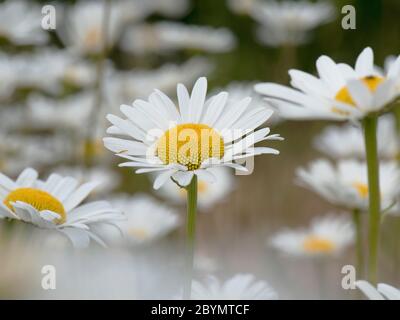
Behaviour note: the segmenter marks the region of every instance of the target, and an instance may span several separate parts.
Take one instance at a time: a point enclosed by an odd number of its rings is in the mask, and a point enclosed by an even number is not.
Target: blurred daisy
[[[233,12],[237,14],[250,14],[252,11],[255,4],[258,0],[227,0],[226,2],[229,9]]]
[[[261,107],[251,111],[247,111],[252,98],[246,98],[234,104],[226,105],[228,94],[223,92],[211,98],[206,101],[207,82],[206,78],[200,78],[195,84],[190,96],[185,86],[178,84],[177,89],[179,105],[179,111],[171,100],[164,94],[158,90],[151,94],[148,101],[135,100],[132,106],[122,105],[120,109],[128,119],[122,119],[113,115],[108,115],[107,119],[114,125],[107,130],[108,134],[121,135],[129,139],[109,137],[103,139],[107,149],[130,161],[119,166],[139,168],[136,173],[155,172],[159,173],[154,183],[154,188],[158,189],[172,177],[180,186],[188,186],[194,175],[209,182],[216,181],[215,176],[208,170],[213,167],[228,166],[238,170],[247,171],[244,167],[233,162],[239,159],[244,159],[261,154],[279,154],[277,150],[266,147],[254,147],[255,143],[267,140],[281,140],[280,135],[269,135],[271,129],[265,128],[252,132],[272,115],[272,111]]]
[[[368,200],[369,195],[367,173],[367,167],[365,163],[353,160],[342,160],[338,162],[336,166],[326,160],[320,159],[311,163],[308,170],[301,168],[297,170],[297,176],[299,184],[315,192],[326,200],[335,205],[353,210],[354,209],[367,210],[369,205]],[[395,162],[384,163],[380,164],[380,179],[381,201],[382,210],[387,209],[395,204],[399,193],[400,177],[400,172]]]
[[[316,63],[320,79],[299,70],[290,70],[291,84],[295,89],[272,83],[263,83],[255,85],[256,91],[266,96],[272,106],[278,108],[282,117],[294,119],[315,119],[350,120],[360,119],[373,112],[380,112],[391,103],[400,93],[396,87],[400,74],[400,56],[387,73],[383,74],[374,66],[372,48],[365,48],[357,59],[355,69],[346,64],[341,63],[337,64],[330,58],[326,56],[321,56]]]
[[[206,26],[187,25],[182,23],[168,22],[164,21],[152,24],[144,24],[140,26],[135,25],[128,29],[124,35],[121,42],[121,48],[125,51],[137,54],[144,54],[150,52],[160,53],[186,49],[201,50],[208,52],[226,52],[232,50],[236,43],[234,36],[227,28],[221,28],[217,29]]]
[[[112,205],[123,212],[127,218],[126,220],[119,223],[119,226],[123,233],[125,240],[132,244],[138,244],[149,243],[166,235],[178,227],[180,223],[179,217],[176,212],[168,207],[161,204],[148,196],[142,195],[138,195],[134,197],[122,196],[116,197],[111,200]]]
[[[110,204],[104,201],[93,202],[81,205],[81,203],[98,184],[91,182],[79,186],[76,179],[69,177],[65,177],[55,174],[50,175],[48,179],[44,181],[38,179],[38,173],[34,170],[29,168],[23,171],[15,181],[0,173],[0,217],[18,220],[28,223],[40,228],[58,231],[62,233],[68,237],[74,246],[79,247],[89,246],[90,238],[104,246],[105,244],[96,232],[96,228],[104,224],[111,225],[115,225],[116,221],[122,219],[123,215],[117,210],[112,208]]]
[[[261,43],[270,46],[293,45],[305,44],[309,39],[309,32],[321,25],[330,22],[335,16],[335,11],[333,6],[328,2],[313,3],[308,1],[283,1],[279,2],[271,0],[267,1],[255,1],[250,10],[251,15],[260,25],[257,30],[257,36]]]
[[[371,300],[400,300],[400,290],[387,284],[381,283],[378,284],[377,289],[368,282],[363,280],[360,280],[355,282],[356,286]]]
[[[40,7],[31,1],[17,0],[8,0],[0,4],[0,37],[6,39],[12,43],[18,45],[43,45],[49,40],[48,32],[41,27],[41,22],[43,18]]]
[[[191,296],[193,300],[276,300],[278,297],[276,292],[264,281],[256,280],[252,274],[237,274],[224,282],[222,282],[213,276],[208,276],[205,282],[193,281],[192,288],[192,294]]]
[[[319,135],[314,140],[315,147],[321,152],[335,159],[354,158],[361,159],[365,159],[365,146],[364,139],[361,128],[353,124],[349,124],[342,126],[329,126]],[[395,119],[390,113],[379,117],[377,136],[378,142],[378,153],[381,158],[388,160],[394,160],[399,157],[400,151],[396,129]]]
[[[215,183],[210,183],[207,181],[200,178],[198,181],[198,203],[201,208],[208,209],[220,201],[221,201],[234,189],[234,181],[232,173],[225,168],[214,168],[210,170],[216,178]],[[160,188],[160,194],[166,199],[179,204],[186,204],[187,191],[183,188],[179,188],[171,179]]]
[[[325,217],[314,219],[308,229],[289,230],[289,229],[283,230],[273,236],[268,242],[276,249],[286,254],[296,256],[327,256],[340,254],[344,250],[353,243],[354,235],[354,228],[350,220],[345,216],[327,215]]]

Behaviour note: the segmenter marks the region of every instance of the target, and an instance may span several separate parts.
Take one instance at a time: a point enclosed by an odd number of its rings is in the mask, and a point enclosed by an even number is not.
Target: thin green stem
[[[363,245],[362,224],[362,219],[361,213],[359,209],[354,209],[353,212],[353,221],[355,226],[356,232],[356,262],[357,278],[362,279],[363,277],[364,272],[363,268],[364,264],[363,249]]]
[[[373,285],[377,285],[378,267],[378,255],[379,239],[380,217],[380,197],[379,174],[379,164],[377,148],[377,126],[378,116],[369,116],[363,120],[366,151],[366,155],[368,171],[369,204],[369,246],[368,269],[368,279]]]
[[[197,192],[198,184],[196,175],[194,175],[192,180],[188,187],[186,188],[187,192],[187,241],[186,245],[185,266],[185,279],[183,297],[187,300],[191,298],[191,289],[193,273],[194,261],[195,232],[196,223],[197,203]]]

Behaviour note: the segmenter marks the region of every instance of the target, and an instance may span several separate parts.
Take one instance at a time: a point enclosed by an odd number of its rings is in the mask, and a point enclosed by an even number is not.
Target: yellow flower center
[[[375,92],[379,85],[384,81],[384,77],[374,76],[368,76],[361,79],[362,81],[367,87],[371,92]],[[339,90],[335,97],[336,100],[353,106],[357,106],[356,105],[347,87],[345,86]]]
[[[222,137],[215,130],[208,126],[203,124],[182,124],[168,130],[157,142],[157,155],[161,160],[165,164],[177,163],[186,166],[190,170],[195,170],[199,168],[202,162],[210,158],[222,158],[224,154],[224,143]]]
[[[311,235],[304,240],[303,246],[304,250],[310,253],[327,253],[331,252],[335,249],[335,245],[334,244],[331,240],[317,236],[315,236]]]
[[[20,188],[13,191],[7,195],[3,202],[10,210],[14,211],[12,204],[18,201],[26,203],[30,205],[39,211],[48,210],[56,213],[60,215],[59,219],[53,220],[57,224],[63,224],[66,220],[66,213],[63,205],[60,201],[50,194],[44,191],[36,189],[30,188]]]
[[[148,238],[149,237],[149,233],[146,229],[140,228],[132,228],[128,230],[128,234],[135,238],[136,238],[140,240],[144,240]]]
[[[363,198],[367,198],[369,193],[368,185],[364,183],[358,182],[354,182],[352,185],[357,191],[360,197]]]
[[[100,43],[102,37],[101,30],[100,28],[92,27],[86,34],[84,40],[85,45],[89,48],[92,48],[96,46]]]

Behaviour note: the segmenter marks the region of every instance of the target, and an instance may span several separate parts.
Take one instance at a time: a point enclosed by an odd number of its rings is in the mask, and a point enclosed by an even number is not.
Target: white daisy
[[[297,171],[298,182],[303,186],[315,192],[326,200],[335,205],[353,210],[354,209],[367,210],[369,206],[368,200],[369,196],[367,172],[367,167],[365,163],[353,160],[339,160],[336,166],[326,160],[320,159],[311,163],[308,169],[299,168]],[[395,204],[399,192],[400,180],[400,170],[395,162],[383,163],[380,166],[380,180],[381,202],[382,210],[388,209]]]
[[[174,210],[160,203],[148,196],[144,195],[138,195],[133,197],[123,196],[119,196],[112,199],[111,200],[112,205],[123,212],[127,218],[126,220],[120,222],[119,226],[123,233],[125,240],[132,244],[138,244],[149,243],[166,235],[178,227],[180,223],[179,217]],[[118,241],[120,240],[118,236]]]
[[[314,140],[315,147],[321,152],[335,159],[354,158],[361,159],[365,159],[365,143],[361,128],[353,124],[347,124],[343,126],[329,126],[319,135]],[[378,153],[381,158],[388,160],[394,160],[399,157],[400,151],[396,129],[395,119],[392,114],[387,114],[380,117],[378,121],[377,139],[378,143]]]
[[[248,171],[244,167],[233,162],[238,159],[244,159],[261,154],[279,154],[277,150],[266,147],[254,147],[255,143],[267,140],[281,140],[278,134],[270,135],[270,128],[264,128],[252,132],[272,115],[272,111],[261,107],[247,112],[251,99],[246,98],[234,104],[227,105],[228,94],[223,92],[211,98],[206,101],[207,82],[206,78],[200,78],[195,84],[190,96],[185,86],[178,84],[177,89],[179,105],[179,110],[167,96],[158,90],[151,94],[148,101],[135,100],[132,106],[122,105],[120,109],[128,119],[122,119],[113,115],[108,115],[107,119],[114,125],[108,129],[107,133],[128,137],[128,139],[110,137],[104,138],[104,143],[107,148],[123,158],[131,160],[119,166],[139,168],[136,173],[155,172],[160,173],[154,183],[154,188],[158,189],[171,177],[181,186],[187,186],[195,175],[210,182],[214,181],[216,177],[207,169],[218,166],[228,166],[239,170]]]
[[[145,24],[138,26],[133,26],[126,31],[121,42],[121,48],[125,51],[137,54],[145,54],[149,52],[166,53],[173,51],[186,49],[201,50],[209,52],[226,52],[231,50],[236,45],[236,41],[231,31],[225,28],[216,29],[211,27],[205,26],[189,25],[181,23],[163,21],[152,24]]]
[[[0,37],[5,38],[9,41],[17,45],[43,45],[48,41],[49,37],[48,32],[41,27],[43,16],[41,13],[41,8],[36,4],[31,1],[17,0],[8,0],[0,4]]]
[[[282,117],[294,119],[316,119],[351,120],[363,118],[370,113],[382,111],[386,107],[400,94],[396,87],[400,74],[400,55],[387,73],[383,74],[374,66],[372,48],[365,48],[357,59],[355,69],[346,64],[341,63],[337,64],[330,58],[326,56],[321,56],[316,63],[320,79],[299,70],[290,70],[291,84],[295,89],[272,83],[263,83],[255,85],[256,91],[266,96],[272,106],[278,108]]]
[[[223,282],[222,282],[213,276],[208,276],[204,283],[197,281],[193,281],[192,286],[192,292],[191,296],[193,300],[275,300],[278,298],[277,293],[264,281],[256,280],[253,274],[236,274],[236,275]]]
[[[105,224],[115,225],[116,221],[124,218],[121,212],[112,208],[108,202],[102,201],[93,202],[81,205],[81,203],[98,184],[91,182],[79,186],[76,179],[69,177],[65,177],[55,174],[50,175],[48,179],[44,181],[38,179],[38,173],[30,168],[23,171],[15,181],[0,173],[0,217],[18,220],[28,223],[40,228],[59,231],[68,237],[74,246],[81,247],[87,246],[92,238],[101,245],[105,245],[95,230]]]
[[[214,168],[210,170],[217,180],[213,183],[209,183],[208,181],[200,179],[198,181],[198,203],[200,207],[207,210],[217,203],[225,198],[234,188],[234,181],[232,173],[225,168]],[[186,189],[178,187],[171,179],[160,188],[160,195],[166,199],[178,204],[186,204],[187,194]]]
[[[257,33],[258,39],[264,44],[269,46],[292,45],[297,45],[305,43],[309,40],[309,32],[321,25],[332,21],[335,16],[335,11],[333,6],[328,2],[320,2],[314,3],[307,1],[278,1],[270,0],[265,2],[261,1],[256,1],[251,5],[250,13],[253,18],[260,23]]]
[[[350,220],[345,215],[341,216],[333,215],[328,215],[321,218],[317,218],[312,221],[310,227],[306,229],[300,229],[296,230],[286,229],[279,232],[272,237],[269,242],[274,248],[286,254],[296,256],[328,256],[340,254],[346,248],[353,243],[354,235],[354,228]]]
[[[381,283],[378,284],[377,289],[368,282],[363,280],[359,280],[355,282],[355,283],[358,288],[371,300],[400,300],[400,290],[394,287],[387,284]]]
[[[233,12],[237,14],[249,14],[252,12],[254,5],[258,0],[227,0],[226,2],[229,9]]]

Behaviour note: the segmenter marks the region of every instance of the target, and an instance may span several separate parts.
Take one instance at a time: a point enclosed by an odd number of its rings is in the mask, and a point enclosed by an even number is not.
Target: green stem
[[[369,240],[368,279],[373,285],[377,285],[378,263],[379,230],[380,224],[380,198],[379,175],[379,163],[377,149],[377,140],[376,136],[377,132],[377,123],[378,119],[377,116],[370,116],[363,119],[367,163],[368,171],[369,205]]]
[[[187,191],[187,241],[186,245],[185,266],[185,279],[183,297],[187,300],[191,298],[191,289],[193,273],[194,261],[195,230],[196,223],[197,201],[197,189],[198,185],[197,181],[197,177],[198,176],[194,175],[191,182],[186,189]]]
[[[362,279],[363,277],[364,272],[363,268],[364,264],[363,251],[363,245],[362,226],[361,213],[359,209],[354,209],[353,212],[353,220],[356,230],[356,262],[357,278]]]

